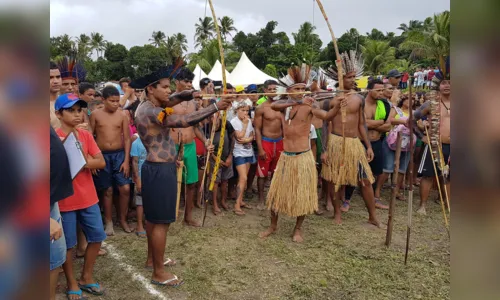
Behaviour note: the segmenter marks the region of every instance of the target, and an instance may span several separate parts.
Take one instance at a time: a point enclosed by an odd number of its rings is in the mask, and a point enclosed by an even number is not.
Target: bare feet
[[[197,227],[201,227],[201,223],[197,222],[193,220],[187,220],[185,218],[183,224],[187,226]]]
[[[238,211],[235,207],[234,212],[235,214],[239,216],[243,216],[247,214],[242,210],[240,208]]]
[[[212,211],[214,215],[217,215],[221,213],[221,210],[217,207],[213,207]]]
[[[229,207],[225,202],[221,202],[221,207],[225,210],[227,211],[229,208]]]
[[[382,227],[379,221],[375,218],[369,218],[368,220],[368,224],[372,225],[379,228],[383,228]]]
[[[278,229],[275,227],[271,227],[273,226],[269,227],[266,231],[260,233],[259,236],[261,238],[266,238],[275,232]]]
[[[375,198],[375,207],[378,209],[388,210],[389,208],[389,206],[388,205],[384,205],[380,199],[379,198]]]
[[[257,209],[260,211],[266,210],[265,209],[266,207],[264,203],[260,203],[257,205]]]
[[[303,241],[303,239],[301,229],[296,229],[294,230],[293,239],[292,237],[293,242],[300,243],[304,242]]]
[[[329,199],[327,202],[326,209],[328,211],[333,211],[334,208],[332,203]]]
[[[421,214],[422,215],[427,215],[425,206],[421,206],[417,211],[417,213]]]
[[[134,228],[130,228],[127,222],[120,222],[120,225],[124,232],[128,233],[132,233],[134,230]]]
[[[323,215],[324,211],[320,208],[318,208],[315,212],[315,214],[319,216]]]
[[[341,213],[336,213],[335,215],[334,213],[333,222],[333,223],[337,225],[341,225],[342,223],[341,217]]]
[[[85,254],[85,251],[77,250],[76,253],[76,258],[84,258]],[[98,256],[103,256],[107,254],[107,252],[104,248],[100,248],[99,253],[98,251]]]
[[[244,202],[242,202],[240,206],[240,207],[248,209],[252,209],[254,208],[250,205]]]
[[[107,236],[113,236],[114,234],[113,222],[112,221],[105,223],[105,232]]]

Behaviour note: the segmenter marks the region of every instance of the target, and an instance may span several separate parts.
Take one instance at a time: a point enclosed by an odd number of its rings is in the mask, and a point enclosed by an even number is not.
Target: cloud
[[[98,32],[104,35],[105,39],[129,47],[147,44],[152,32],[160,30],[170,35],[180,32],[184,33],[188,39],[190,51],[194,50],[195,23],[206,15],[212,17],[208,5],[205,13],[205,0],[87,0],[83,1],[63,0],[51,0],[50,5],[51,10],[50,23],[51,36],[66,34],[75,37],[82,33]],[[411,20],[422,20],[437,13],[451,8],[448,0],[421,0],[417,2],[386,0],[358,0],[356,1],[323,1],[325,9],[337,38],[351,28],[355,28],[363,34],[375,27],[383,32],[398,32],[397,27],[402,23],[407,23]],[[307,21],[313,23],[317,28],[317,32],[325,44],[331,40],[326,24],[316,4],[310,0],[253,0],[249,1],[235,0],[215,0],[214,4],[217,17],[229,16],[233,18],[235,27],[245,33],[256,32],[265,26],[267,22],[273,20],[278,22],[277,31],[284,31],[291,37],[291,33],[297,31],[301,24]]]

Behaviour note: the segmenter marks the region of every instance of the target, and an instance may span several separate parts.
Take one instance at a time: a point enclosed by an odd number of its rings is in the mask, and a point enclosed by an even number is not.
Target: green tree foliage
[[[165,46],[165,44],[166,36],[164,32],[160,31],[153,31],[151,38],[149,40],[151,45],[158,47]]]
[[[228,35],[232,37],[231,32],[236,32],[237,30],[235,26],[234,25],[234,20],[231,18],[227,16],[224,16],[221,20],[219,17],[219,28],[223,39],[226,41]]]
[[[392,63],[395,59],[395,49],[389,45],[389,42],[377,40],[367,40],[364,46],[361,46],[362,51],[365,62],[365,73],[372,75],[376,75],[381,74],[384,69],[388,64]]]
[[[272,64],[267,64],[264,70],[262,71],[268,75],[273,77],[276,78],[278,77],[278,75],[276,67]]]
[[[195,47],[200,47],[214,38],[216,34],[215,31],[215,26],[212,18],[210,17],[205,17],[204,19],[200,18],[199,17],[199,21],[195,26]]]

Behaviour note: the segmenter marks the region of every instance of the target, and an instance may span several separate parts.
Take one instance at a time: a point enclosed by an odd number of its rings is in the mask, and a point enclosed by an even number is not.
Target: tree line
[[[154,31],[149,39],[149,43],[142,46],[135,46],[128,49],[123,45],[105,40],[102,34],[93,31],[89,36],[85,34],[73,38],[66,34],[50,38],[50,47],[51,59],[56,60],[64,56],[74,56],[83,61],[88,73],[87,80],[93,82],[116,80],[125,76],[134,78],[148,73],[159,65],[171,63],[174,58],[184,56],[192,71],[197,63],[207,74],[220,56],[214,21],[211,17],[200,18],[195,25],[195,51],[188,54],[188,41],[186,35],[179,33],[168,35],[162,31]],[[406,70],[412,72],[419,66],[425,67],[430,65],[444,67],[446,59],[450,56],[450,11],[444,11],[422,21],[414,20],[401,24],[397,29],[402,31],[399,35],[393,32],[383,32],[375,28],[363,35],[354,27],[341,35],[337,42],[341,53],[353,49],[363,53],[365,61],[365,74],[370,75],[386,74],[389,69]],[[277,21],[269,21],[264,28],[255,33],[248,33],[238,31],[230,17],[225,16],[217,21],[220,28],[223,42],[226,65],[229,72],[235,67],[243,51],[247,54],[250,60],[260,69],[271,76],[278,77],[292,65],[298,65],[304,62],[313,66],[325,68],[333,64],[336,56],[331,40],[325,45],[316,32],[317,28],[309,22],[303,23],[298,30],[289,36],[284,32],[276,32]]]

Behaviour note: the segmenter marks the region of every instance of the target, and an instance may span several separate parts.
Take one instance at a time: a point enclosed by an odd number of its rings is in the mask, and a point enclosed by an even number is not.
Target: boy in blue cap
[[[93,182],[91,170],[105,168],[104,158],[93,137],[88,131],[77,128],[77,125],[81,123],[83,114],[82,109],[87,107],[87,103],[79,98],[74,94],[65,94],[58,97],[55,103],[56,116],[61,121],[61,127],[56,130],[57,135],[63,140],[72,132],[80,143],[82,151],[86,158],[87,163],[81,171],[73,178],[73,186],[74,194],[58,202],[66,241],[67,255],[63,268],[66,276],[68,287],[68,299],[81,299],[82,290],[95,295],[103,295],[103,290],[98,283],[94,281],[92,275],[95,262],[102,243],[106,237],[104,230],[96,192]],[[79,283],[75,278],[73,271],[73,249],[77,243],[77,222],[80,226],[89,242],[85,252],[83,268]]]

